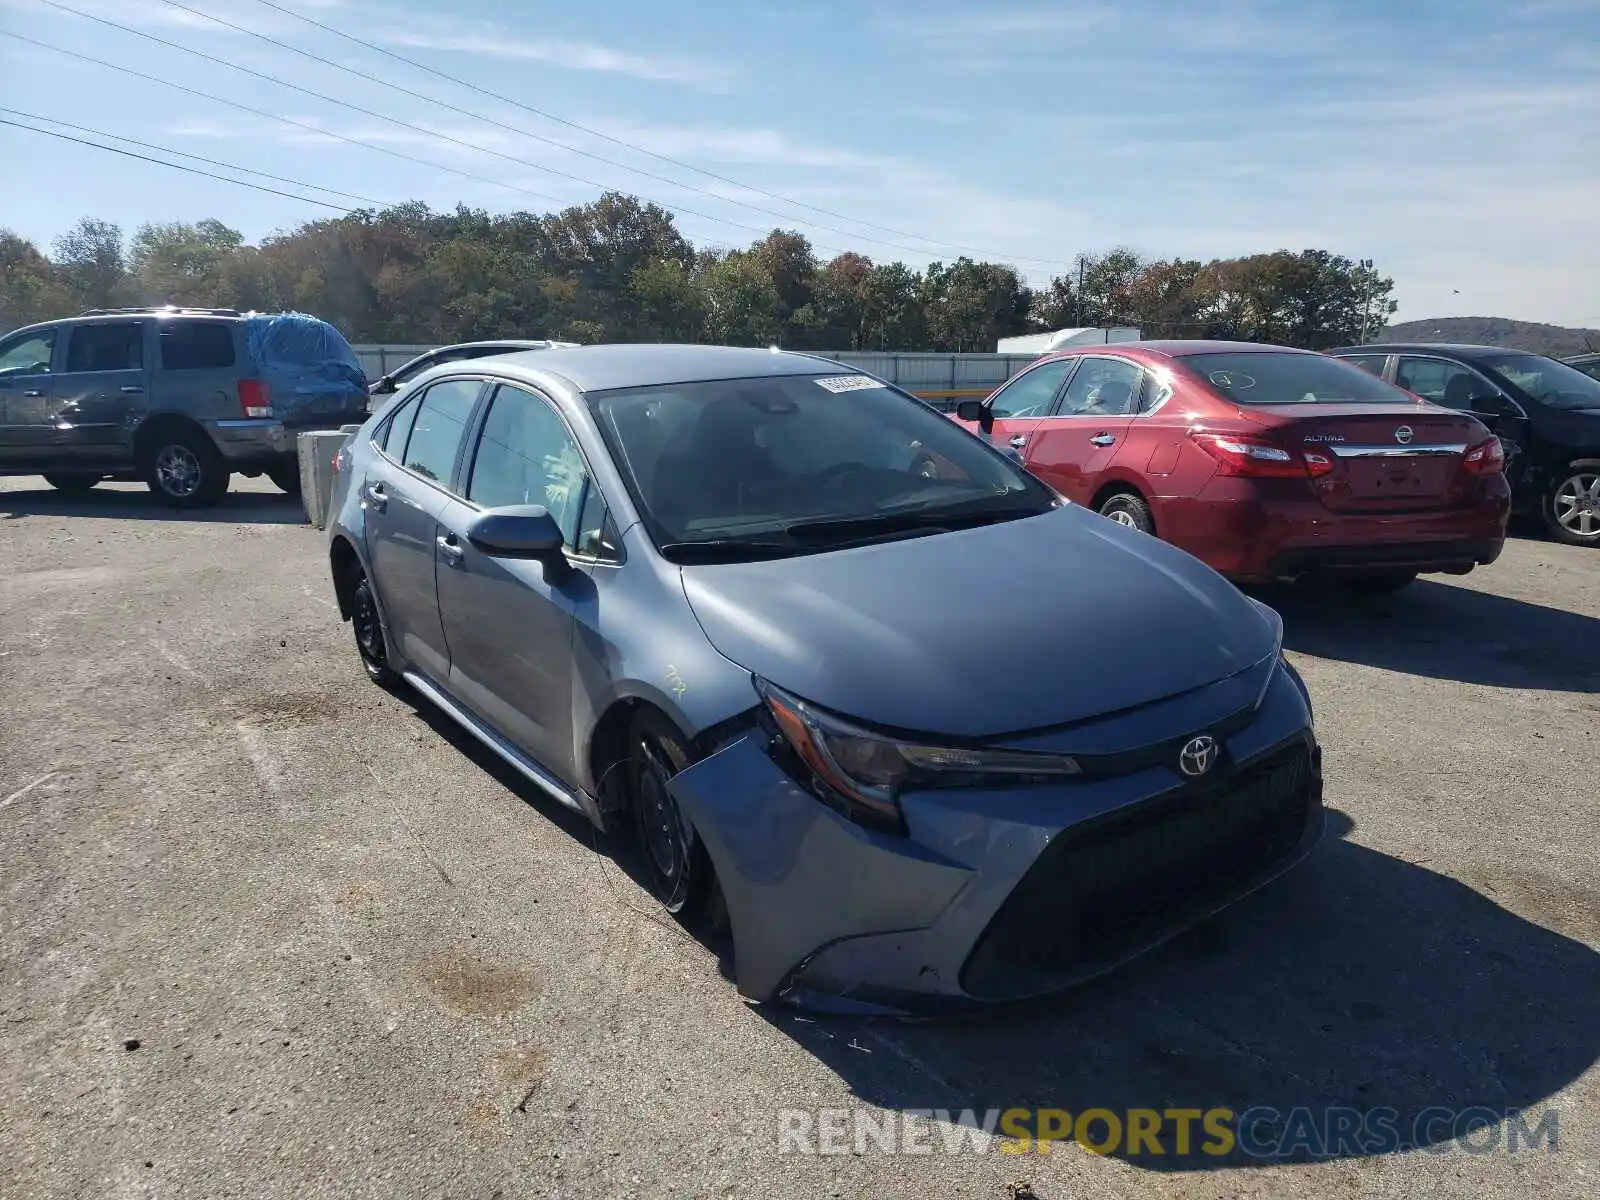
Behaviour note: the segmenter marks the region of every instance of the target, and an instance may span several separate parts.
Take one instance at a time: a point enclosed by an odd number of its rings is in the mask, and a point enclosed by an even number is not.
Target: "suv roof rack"
[[[230,308],[204,308],[167,305],[157,306],[149,305],[123,308],[95,308],[84,311],[80,316],[125,315],[133,314],[164,313],[191,315],[207,315],[229,317],[238,317],[242,315],[238,310]]]

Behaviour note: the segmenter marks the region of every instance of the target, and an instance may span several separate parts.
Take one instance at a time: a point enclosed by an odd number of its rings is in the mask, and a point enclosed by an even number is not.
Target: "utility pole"
[[[1367,344],[1369,335],[1368,331],[1370,318],[1373,278],[1373,259],[1362,259],[1358,265],[1363,271],[1363,307],[1360,342],[1361,346]]]

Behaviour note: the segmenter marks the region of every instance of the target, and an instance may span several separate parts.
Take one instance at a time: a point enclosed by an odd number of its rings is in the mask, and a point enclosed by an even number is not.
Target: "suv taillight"
[[[1467,451],[1463,459],[1463,467],[1468,473],[1483,475],[1498,472],[1504,470],[1505,460],[1503,447],[1498,437],[1492,437]]]
[[[1218,474],[1227,476],[1297,478],[1318,477],[1333,471],[1332,459],[1318,452],[1308,452],[1303,457],[1281,447],[1265,441],[1243,436],[1225,434],[1191,433],[1192,440],[1218,462]]]
[[[265,418],[271,416],[270,392],[266,381],[252,379],[239,380],[238,386],[239,398],[246,418]]]

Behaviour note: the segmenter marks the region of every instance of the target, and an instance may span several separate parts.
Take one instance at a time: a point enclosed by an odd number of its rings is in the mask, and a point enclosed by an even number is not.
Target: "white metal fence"
[[[816,351],[821,356],[884,378],[910,391],[936,398],[945,398],[944,394],[962,392],[987,393],[1033,361],[1036,356],[965,353]],[[388,372],[435,346],[427,345],[365,344],[354,346],[371,380]]]

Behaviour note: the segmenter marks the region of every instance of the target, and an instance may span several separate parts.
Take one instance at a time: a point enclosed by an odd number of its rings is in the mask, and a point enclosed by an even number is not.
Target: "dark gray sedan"
[[[725,348],[616,345],[553,350],[440,366],[392,399],[349,442],[337,461],[330,549],[333,584],[368,674],[386,686],[406,682],[543,790],[598,825],[635,834],[644,877],[670,912],[708,908],[731,928],[738,988],[748,997],[851,1011],[904,1011],[1042,995],[1115,965],[1265,883],[1307,852],[1323,829],[1320,757],[1305,687],[1280,653],[1281,621],[1184,551],[1072,505],[934,409],[878,379],[809,355]]]

